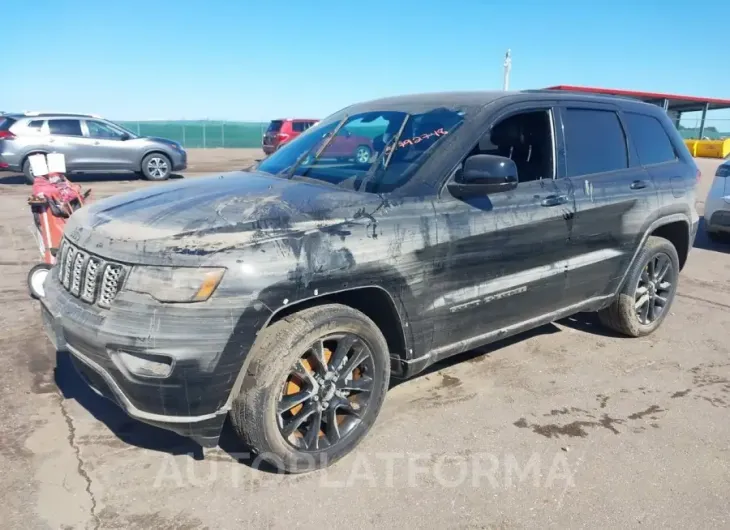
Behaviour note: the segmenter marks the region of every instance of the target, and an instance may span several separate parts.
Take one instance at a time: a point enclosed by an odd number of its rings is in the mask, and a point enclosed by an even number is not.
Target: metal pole
[[[225,135],[224,128],[224,124],[222,121],[221,126],[221,139],[222,137],[221,143],[221,147],[225,147]]]
[[[667,98],[664,98],[663,103],[663,105],[662,105],[665,112],[668,111],[669,101]]]
[[[709,110],[709,102],[707,102],[704,106],[702,111],[701,122],[700,121],[699,139],[701,140],[704,134],[705,124],[707,111]]]
[[[505,56],[504,65],[504,71],[503,90],[505,91],[509,90],[509,79],[511,68],[511,51],[512,50],[508,49]]]
[[[206,148],[206,121],[203,121],[203,131],[202,129],[203,137],[203,148]]]
[[[183,146],[186,146],[186,126],[183,122],[182,127],[182,132]]]

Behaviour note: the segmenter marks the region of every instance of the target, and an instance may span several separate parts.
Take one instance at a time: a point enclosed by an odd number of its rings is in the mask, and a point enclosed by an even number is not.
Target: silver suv
[[[30,184],[34,180],[28,157],[33,154],[57,152],[65,155],[67,172],[105,172],[128,171],[139,173],[149,180],[166,180],[172,172],[187,169],[187,153],[179,142],[161,138],[141,137],[114,123],[93,115],[51,113],[24,113],[20,114],[0,114],[0,171],[22,171]]]

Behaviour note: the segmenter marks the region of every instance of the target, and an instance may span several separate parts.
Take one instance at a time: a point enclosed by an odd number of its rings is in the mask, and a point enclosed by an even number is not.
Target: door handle
[[[647,187],[647,185],[646,181],[638,180],[631,182],[630,189],[635,190],[643,189]]]
[[[95,141],[94,144],[95,145],[100,145],[100,142],[99,141]]]
[[[566,196],[562,195],[550,195],[545,198],[541,201],[541,205],[546,207],[550,207],[565,204],[568,200]]]

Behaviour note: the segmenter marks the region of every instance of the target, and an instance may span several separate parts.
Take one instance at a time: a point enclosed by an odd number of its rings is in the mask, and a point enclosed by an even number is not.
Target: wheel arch
[[[39,154],[48,155],[50,151],[47,149],[33,149],[27,153],[22,156],[20,166],[22,171],[23,168],[26,162],[31,156]]]
[[[692,224],[688,215],[684,213],[675,213],[659,217],[649,224],[642,232],[643,234],[626,269],[620,282],[619,283],[615,294],[619,294],[625,283],[629,272],[633,266],[641,250],[650,236],[657,236],[666,238],[674,245],[677,250],[680,262],[680,270],[684,267],[691,247],[692,239]]]
[[[152,154],[156,154],[165,156],[168,160],[171,166],[172,162],[172,158],[170,154],[163,149],[158,147],[154,147],[147,150],[142,153],[138,160],[136,167],[137,171],[142,171],[142,164],[145,158]],[[171,169],[172,172],[172,166]]]
[[[405,330],[409,327],[391,294],[385,289],[379,286],[360,286],[310,297],[282,307],[274,311],[263,325],[262,329],[292,314],[308,308],[331,303],[337,303],[348,306],[361,312],[370,318],[380,330],[387,342],[391,358],[402,360],[408,359],[411,341]]]
[[[412,340],[408,323],[395,300],[387,290],[379,286],[359,286],[337,291],[334,291],[303,299],[281,307],[272,312],[256,332],[258,334],[275,322],[300,311],[308,308],[331,303],[339,303],[357,309],[373,320],[385,337],[392,363],[391,372],[396,374],[405,373],[406,362],[412,351]],[[236,377],[223,410],[230,410],[233,401],[240,392],[247,373],[251,357],[246,355]],[[363,295],[372,294],[378,302],[374,305],[363,310],[363,305],[356,301],[365,299]],[[375,312],[375,308],[386,309],[381,313]]]

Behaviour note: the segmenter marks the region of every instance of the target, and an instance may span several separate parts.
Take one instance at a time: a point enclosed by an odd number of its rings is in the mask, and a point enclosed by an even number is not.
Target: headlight
[[[148,294],[159,301],[164,302],[199,302],[207,300],[213,293],[219,284],[225,272],[225,268],[156,267],[134,266],[125,283],[125,290]]]

